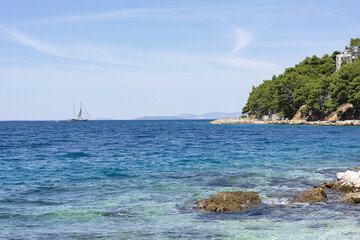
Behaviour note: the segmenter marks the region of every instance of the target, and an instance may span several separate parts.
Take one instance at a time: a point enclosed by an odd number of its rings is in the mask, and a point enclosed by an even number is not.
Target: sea
[[[360,166],[360,127],[333,127],[321,126],[244,124],[238,125],[210,125],[209,120],[189,121],[174,120],[168,121],[90,121],[86,122],[48,121],[0,121],[0,239],[304,239],[360,239],[360,206],[340,202],[342,195],[338,193],[329,193],[327,202],[311,204],[297,204],[288,202],[301,191],[327,181],[336,181],[336,173]],[[201,212],[195,202],[223,191],[237,191],[256,191],[263,201],[257,207],[237,212]]]

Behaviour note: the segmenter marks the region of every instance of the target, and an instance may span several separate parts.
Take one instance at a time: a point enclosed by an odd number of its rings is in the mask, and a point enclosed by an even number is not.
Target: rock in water
[[[343,181],[347,181],[349,186],[353,185],[352,186],[353,189],[360,189],[360,172],[356,171],[352,171],[348,170],[349,171],[341,172],[337,173],[336,176],[340,182]]]
[[[303,203],[314,203],[326,200],[327,196],[323,189],[321,188],[312,188],[314,189],[309,189],[301,191],[297,197],[290,202]]]
[[[349,181],[342,180],[340,181],[334,182],[336,183],[332,186],[332,190],[335,191],[345,191],[343,192],[349,191],[353,191],[355,189],[353,184]]]
[[[314,188],[330,189],[333,187],[336,182],[337,181],[332,181],[330,182],[326,182],[321,185],[315,185]]]
[[[346,202],[354,204],[359,204],[360,202],[360,193],[349,193],[340,201],[345,202]]]
[[[248,208],[250,203],[262,203],[259,195],[255,192],[234,191],[236,192],[221,192],[218,194],[209,198],[204,199],[195,203],[205,211],[217,212],[228,211],[238,211]]]

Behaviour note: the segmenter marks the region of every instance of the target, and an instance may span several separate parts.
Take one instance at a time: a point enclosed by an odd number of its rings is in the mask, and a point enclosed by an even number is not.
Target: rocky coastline
[[[326,182],[320,185],[314,185],[313,188],[302,190],[297,195],[290,199],[288,199],[288,203],[291,204],[307,203],[311,204],[319,202],[323,202],[326,203],[331,196],[331,202],[345,203],[358,205],[360,202],[360,167],[353,170],[348,170],[344,172],[338,172],[336,175],[337,181]],[[221,192],[216,195],[196,202],[201,211],[212,212],[233,212],[245,210],[251,208],[256,208],[262,201],[257,192],[246,192],[239,190],[234,192]]]
[[[346,103],[341,106],[334,112],[330,113],[318,111],[311,111],[307,114],[304,114],[304,112],[306,105],[301,106],[291,120],[281,120],[280,117],[275,114],[271,116],[265,115],[260,119],[254,119],[250,118],[244,119],[245,118],[228,119],[230,118],[222,119],[218,119],[209,123],[212,124],[271,124],[294,125],[308,125],[331,126],[360,126],[360,116],[359,110],[355,108],[352,104]]]
[[[259,120],[244,119],[239,118],[235,119],[218,119],[210,122],[210,124],[218,125],[225,124],[267,124],[288,125],[309,125],[328,126],[360,126],[360,120],[350,120],[328,121],[317,121],[295,120],[269,120],[265,121]]]

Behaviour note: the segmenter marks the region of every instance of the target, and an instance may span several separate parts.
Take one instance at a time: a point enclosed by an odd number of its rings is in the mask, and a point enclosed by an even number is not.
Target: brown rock
[[[313,109],[312,111],[311,109],[305,119],[307,121],[318,121],[324,119],[325,115],[326,115],[325,112],[317,109]]]
[[[297,122],[302,120],[303,121],[305,120],[305,116],[302,112],[302,109],[303,111],[306,107],[306,105],[302,105],[298,110],[292,119],[293,122],[296,123],[297,123]]]
[[[344,202],[353,203],[351,204],[356,204],[360,203],[360,193],[349,193],[340,201]]]
[[[305,203],[314,203],[326,200],[327,196],[323,189],[321,188],[312,188],[314,189],[309,189],[301,191],[297,197],[290,202]]]
[[[314,188],[330,189],[331,189],[336,182],[337,181],[332,181],[330,182],[326,182],[321,185],[315,185]]]
[[[359,166],[354,169],[354,170],[359,171],[360,171],[360,166]]]
[[[339,117],[339,120],[359,119],[359,111],[350,103],[346,103],[338,108],[336,112]]]
[[[338,115],[337,117],[337,112],[334,112],[332,113],[328,116],[324,118],[324,121],[335,122],[339,120]]]
[[[262,203],[259,195],[255,192],[234,191],[236,192],[221,192],[215,196],[198,201],[195,203],[199,206],[205,211],[217,212],[228,211],[239,211],[245,209],[249,206],[249,203]]]
[[[334,185],[332,186],[332,190],[335,191],[353,191],[355,189],[353,185],[348,181],[342,180],[340,181],[336,181]]]
[[[337,110],[328,116],[325,120],[335,122],[333,121],[346,120],[360,119],[360,114],[359,110],[354,107],[351,103],[347,103],[342,105],[337,109]]]

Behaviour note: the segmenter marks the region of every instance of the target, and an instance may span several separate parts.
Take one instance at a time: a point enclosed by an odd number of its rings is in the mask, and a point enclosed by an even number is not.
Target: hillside
[[[271,115],[276,114],[281,117],[291,119],[296,113],[301,106],[302,108],[302,113],[307,116],[316,112],[320,119],[328,116],[345,103],[351,103],[358,113],[360,108],[360,60],[352,63],[343,64],[339,70],[335,73],[336,55],[341,52],[336,51],[331,55],[325,55],[320,58],[316,56],[308,57],[298,64],[293,67],[288,68],[281,74],[277,76],[274,75],[271,80],[266,80],[257,87],[253,87],[246,104],[242,112],[259,119],[265,115]],[[359,39],[351,39],[351,44],[357,44]]]

